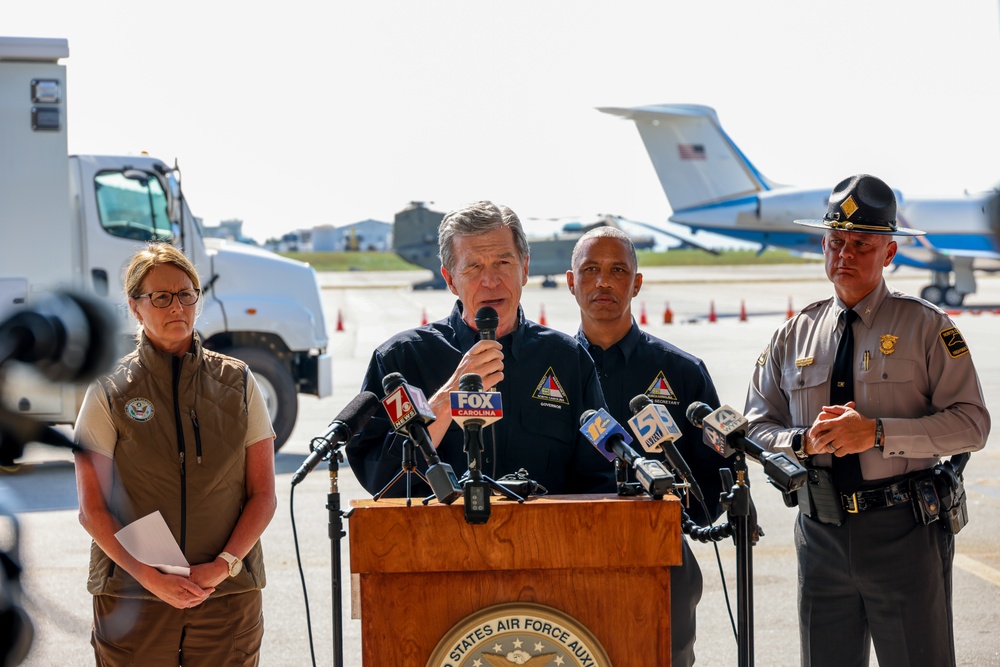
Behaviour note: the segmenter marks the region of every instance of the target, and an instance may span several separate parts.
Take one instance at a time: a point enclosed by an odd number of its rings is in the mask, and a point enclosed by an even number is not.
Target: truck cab
[[[165,242],[177,245],[196,266],[204,288],[196,327],[206,347],[247,361],[264,394],[276,434],[275,449],[284,444],[296,422],[298,392],[324,397],[332,393],[332,360],[326,352],[328,341],[315,271],[309,266],[248,245],[205,237],[182,193],[178,169],[150,156],[68,156],[66,140],[65,67],[56,61],[69,55],[66,40],[0,37],[0,139],[11,149],[0,167],[0,224],[4,230],[4,241],[0,246],[0,317],[45,291],[69,287],[106,299],[119,312],[123,354],[132,347],[136,324],[127,312],[123,282],[124,269],[132,255],[147,242]],[[83,388],[48,385],[26,367],[8,370],[2,388],[3,402],[9,408],[50,423],[73,423],[82,399]],[[38,84],[43,81],[47,95],[39,102]]]

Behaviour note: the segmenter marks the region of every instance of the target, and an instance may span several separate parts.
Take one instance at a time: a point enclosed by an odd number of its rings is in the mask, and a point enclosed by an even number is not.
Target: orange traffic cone
[[[717,323],[717,317],[714,304],[714,299],[710,303],[710,309],[708,317],[708,322],[713,323]]]
[[[739,321],[743,322],[747,322],[747,313],[744,300],[741,299],[741,306],[739,318]]]
[[[795,314],[792,303],[792,299],[790,296],[789,298],[787,314],[787,319],[791,319]]]
[[[426,312],[426,308],[424,308],[423,310],[422,308],[421,326],[427,325],[428,321]]]
[[[540,313],[538,323],[543,326],[547,326],[546,315],[545,316],[544,304],[540,304]]]
[[[337,316],[336,331],[341,332],[345,330],[344,327],[341,311],[338,308]]]
[[[640,325],[647,325],[648,321],[645,304],[644,302],[641,302],[640,317]]]
[[[663,316],[663,324],[672,324],[673,318],[673,313],[669,306],[669,302],[666,302],[665,310]]]

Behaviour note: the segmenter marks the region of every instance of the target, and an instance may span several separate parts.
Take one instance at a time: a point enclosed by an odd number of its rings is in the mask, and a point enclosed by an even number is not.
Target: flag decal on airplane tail
[[[702,160],[706,159],[705,147],[701,144],[678,144],[679,156],[681,160]]]

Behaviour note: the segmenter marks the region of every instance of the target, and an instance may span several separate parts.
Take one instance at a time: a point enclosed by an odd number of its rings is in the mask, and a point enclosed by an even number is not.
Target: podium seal
[[[494,605],[478,611],[461,620],[441,638],[427,663],[427,667],[510,667],[514,665],[536,667],[612,667],[602,645],[584,625],[569,615],[555,608],[535,603],[514,602]]]

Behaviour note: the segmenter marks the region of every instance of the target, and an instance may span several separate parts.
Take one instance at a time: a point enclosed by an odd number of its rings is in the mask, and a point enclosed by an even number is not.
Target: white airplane
[[[707,106],[670,104],[623,108],[601,108],[597,110],[634,120],[673,212],[668,220],[688,226],[694,232],[703,230],[761,244],[761,251],[770,246],[803,252],[818,252],[821,232],[793,224],[794,219],[823,218],[832,186],[808,189],[775,184],[759,172],[723,130],[715,110]],[[932,282],[921,291],[921,297],[934,303],[957,308],[967,295],[976,291],[974,270],[1000,271],[1000,245],[991,225],[991,216],[997,217],[1000,189],[953,199],[906,199],[896,190],[898,223],[928,232],[925,237],[897,238],[899,249],[895,263],[931,270]]]

